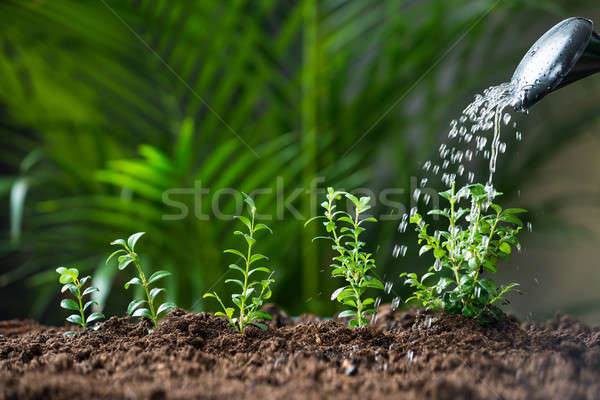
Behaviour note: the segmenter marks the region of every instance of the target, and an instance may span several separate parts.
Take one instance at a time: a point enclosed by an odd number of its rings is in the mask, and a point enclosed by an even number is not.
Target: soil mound
[[[92,398],[123,399],[254,399],[261,398],[284,399],[326,398],[365,399],[480,399],[600,399],[600,328],[591,328],[568,316],[557,317],[545,324],[522,324],[510,317],[492,326],[484,327],[460,316],[453,317],[419,312],[394,313],[382,307],[375,325],[366,328],[349,329],[342,320],[320,320],[307,316],[295,321],[279,313],[268,332],[250,326],[244,335],[236,334],[224,320],[205,313],[195,314],[178,309],[171,312],[152,333],[148,333],[150,323],[114,317],[106,321],[99,330],[68,337],[62,335],[66,328],[44,327],[30,321],[0,321],[0,399],[87,399]]]

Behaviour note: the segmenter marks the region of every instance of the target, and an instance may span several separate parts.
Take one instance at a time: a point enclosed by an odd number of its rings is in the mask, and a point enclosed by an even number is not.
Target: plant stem
[[[250,264],[252,245],[252,241],[248,241],[248,248],[245,266],[244,282],[242,294],[241,298],[240,317],[238,322],[239,328],[239,332],[242,333],[244,329],[245,321],[244,322],[245,314],[246,293],[247,291],[248,277]],[[249,230],[250,236],[253,240],[254,227],[255,221],[255,215],[253,211],[251,214],[251,222]]]
[[[456,222],[455,217],[455,205],[456,201],[455,192],[455,182],[452,182],[452,190],[450,200],[450,216],[449,220],[450,224],[450,240],[451,248],[448,249],[450,254],[450,258],[452,261],[452,269],[457,285],[460,283],[460,279],[458,271],[460,267],[460,263],[456,266],[455,249],[456,242],[455,233],[456,230],[455,227]]]
[[[78,279],[77,278],[74,282],[77,288],[78,294],[77,292],[77,297],[79,305],[79,309],[81,317],[82,320],[81,325],[84,331],[86,330],[87,326],[85,320],[84,312],[83,308],[81,290],[81,285]]]
[[[134,253],[130,251],[130,255],[133,259],[134,264],[136,267],[147,297],[148,303],[152,318],[151,319],[154,325],[156,329],[158,325],[153,303],[148,290],[148,285],[145,276],[137,259],[137,257]]]
[[[358,245],[359,247],[358,233],[360,208],[357,206],[355,211],[354,228],[355,249],[353,257],[353,262],[356,268],[360,267],[359,266],[359,261],[358,256],[359,252]],[[356,301],[358,318],[358,322],[359,326],[364,326],[362,311],[362,303],[358,292],[356,288],[356,279],[353,279],[352,287],[356,297]],[[360,270],[359,272],[360,280],[364,274]],[[358,282],[359,284],[362,282]]]

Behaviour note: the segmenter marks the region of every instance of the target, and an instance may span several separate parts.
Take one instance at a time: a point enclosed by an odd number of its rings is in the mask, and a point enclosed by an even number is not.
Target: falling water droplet
[[[391,292],[393,285],[393,283],[391,282],[385,282],[384,287],[384,291],[387,295],[388,294]]]
[[[391,306],[392,310],[396,311],[395,310],[399,308],[400,302],[400,298],[396,297],[392,300]]]

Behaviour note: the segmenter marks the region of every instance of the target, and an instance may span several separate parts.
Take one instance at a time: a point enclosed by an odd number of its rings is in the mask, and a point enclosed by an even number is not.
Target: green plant
[[[414,301],[418,304],[429,309],[441,309],[450,314],[458,314],[477,319],[484,324],[500,318],[500,312],[489,306],[499,301],[506,301],[503,296],[516,287],[518,283],[512,283],[499,287],[493,279],[483,277],[485,272],[496,273],[499,258],[508,259],[513,247],[521,248],[516,236],[522,228],[523,222],[514,215],[527,211],[519,208],[503,209],[492,201],[500,194],[490,185],[473,184],[463,187],[457,193],[453,182],[451,189],[439,194],[450,203],[450,209],[433,209],[427,214],[442,216],[449,221],[448,231],[438,231],[432,236],[427,233],[428,226],[421,215],[417,213],[411,215],[410,222],[416,225],[420,255],[432,250],[435,262],[419,280],[415,273],[403,273],[407,278],[405,283],[416,289],[413,295],[406,302]],[[470,201],[470,208],[461,208],[460,204],[462,200]],[[436,281],[433,286],[426,285],[426,281]],[[490,207],[494,212],[485,214]],[[463,217],[467,224],[462,224]]]
[[[83,298],[91,293],[99,291],[96,287],[90,286],[82,291],[82,289],[91,278],[89,275],[79,280],[79,271],[75,268],[69,268],[61,267],[56,269],[56,272],[59,273],[59,281],[63,286],[61,292],[64,293],[68,290],[76,299],[77,301],[69,298],[63,299],[59,305],[64,309],[78,311],[80,314],[72,314],[66,318],[67,321],[75,324],[79,324],[85,332],[90,323],[106,317],[102,313],[96,312],[91,313],[86,319],[85,312],[91,305],[98,305],[98,303],[92,300],[83,303]],[[67,331],[64,335],[71,335],[79,333],[74,331]]]
[[[269,260],[266,256],[258,253],[252,254],[253,247],[256,242],[255,233],[261,230],[267,230],[272,233],[271,229],[263,223],[255,224],[256,207],[252,198],[243,194],[251,218],[236,216],[248,229],[248,233],[235,230],[234,235],[244,236],[247,246],[246,254],[234,249],[228,249],[223,252],[239,256],[244,262],[244,267],[230,263],[229,268],[240,273],[244,280],[228,279],[224,282],[240,285],[241,293],[236,293],[231,296],[233,303],[238,309],[238,316],[234,318],[235,308],[226,306],[216,292],[204,294],[204,298],[211,297],[216,298],[224,312],[218,312],[214,315],[227,317],[229,324],[242,334],[246,325],[253,325],[265,330],[268,326],[255,320],[271,320],[272,318],[269,314],[261,310],[264,301],[270,298],[272,293],[269,286],[274,282],[272,278],[273,272],[265,266],[250,268],[254,263],[261,260]],[[266,279],[251,282],[251,276],[258,272],[263,272],[269,274]]]
[[[360,214],[370,209],[370,197],[359,198],[347,192],[337,191],[330,187],[327,194],[327,200],[321,204],[325,210],[323,216],[314,217],[307,221],[305,225],[317,219],[324,219],[323,224],[330,236],[314,238],[333,241],[332,249],[336,251],[337,255],[333,257],[331,276],[344,278],[348,284],[337,289],[332,293],[331,298],[347,306],[355,308],[340,312],[339,317],[353,317],[349,323],[351,327],[368,325],[369,320],[367,316],[375,313],[373,298],[361,299],[367,288],[384,289],[383,283],[378,279],[367,274],[371,270],[376,268],[375,262],[370,253],[361,251],[365,244],[358,238],[365,229],[361,225],[366,222],[374,222],[378,221],[372,217],[360,219]],[[354,204],[354,217],[345,211],[337,210],[335,201],[341,199],[342,194]]]
[[[173,303],[169,302],[165,302],[161,304],[155,310],[154,302],[156,298],[161,292],[165,292],[165,288],[150,288],[151,284],[171,274],[170,272],[163,270],[156,271],[147,280],[141,267],[139,257],[135,250],[135,245],[144,232],[140,232],[130,235],[126,242],[124,239],[117,239],[110,244],[123,247],[110,255],[106,261],[107,264],[113,257],[118,256],[118,266],[119,270],[125,269],[128,265],[133,264],[136,268],[139,277],[132,277],[124,286],[126,290],[132,285],[142,286],[146,295],[146,299],[135,299],[130,302],[126,312],[134,317],[144,317],[150,319],[156,328],[158,324],[159,315],[177,306]],[[140,307],[146,303],[147,307]]]

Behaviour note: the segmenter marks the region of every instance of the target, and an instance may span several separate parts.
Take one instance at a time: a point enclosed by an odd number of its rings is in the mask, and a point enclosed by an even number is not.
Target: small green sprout
[[[323,224],[330,236],[314,238],[318,239],[325,239],[333,242],[332,249],[338,253],[333,259],[331,277],[343,277],[348,284],[339,288],[332,293],[331,299],[353,308],[341,312],[338,317],[352,317],[349,323],[350,327],[363,326],[367,325],[369,321],[367,316],[376,312],[374,308],[375,299],[371,298],[362,299],[362,296],[368,288],[373,288],[383,290],[384,286],[380,280],[367,274],[371,270],[377,268],[371,254],[360,250],[366,245],[359,239],[359,235],[366,229],[361,226],[366,222],[376,222],[375,217],[360,219],[360,214],[370,209],[370,197],[359,198],[349,193],[328,188],[327,200],[321,204],[325,210],[323,216],[317,216],[307,221],[305,225],[317,219],[324,219]],[[355,210],[353,217],[345,211],[337,210],[335,201],[341,199],[342,195],[353,203]]]
[[[80,325],[84,331],[88,328],[89,324],[105,317],[102,313],[97,312],[91,313],[86,319],[85,312],[92,305],[98,305],[98,303],[92,300],[83,303],[83,298],[91,293],[99,291],[96,287],[91,286],[82,291],[82,289],[91,278],[89,275],[79,280],[79,271],[75,268],[70,268],[60,267],[55,270],[59,275],[59,281],[63,286],[60,292],[64,293],[68,290],[76,299],[77,301],[69,298],[63,299],[59,305],[64,309],[76,311],[80,313],[70,315],[65,319],[69,322]],[[67,336],[79,333],[74,331],[69,331],[63,334]]]
[[[269,268],[262,266],[251,268],[254,263],[261,260],[268,260],[268,257],[258,253],[253,253],[253,247],[256,242],[255,233],[261,230],[267,230],[272,233],[271,229],[263,223],[255,224],[256,207],[252,198],[243,193],[245,203],[249,211],[250,218],[239,216],[235,217],[247,227],[248,233],[235,230],[234,235],[243,236],[247,245],[246,254],[234,249],[228,249],[223,252],[238,256],[244,263],[244,267],[230,263],[229,268],[240,273],[243,280],[235,279],[228,279],[224,282],[240,285],[241,293],[232,294],[231,298],[238,311],[237,316],[234,317],[235,311],[234,307],[226,307],[216,292],[204,294],[203,298],[213,297],[218,301],[224,312],[218,312],[214,315],[225,316],[228,320],[230,325],[235,328],[238,332],[242,333],[247,325],[254,325],[264,330],[269,329],[266,325],[255,320],[271,320],[272,316],[261,310],[264,302],[272,296],[270,285],[275,282],[272,278],[273,273]],[[260,272],[268,274],[268,278],[251,282],[251,275]]]
[[[142,286],[146,295],[146,299],[135,299],[130,302],[127,309],[127,313],[134,317],[144,317],[150,319],[156,328],[158,325],[158,320],[161,314],[177,306],[173,303],[167,302],[161,303],[156,310],[154,303],[156,298],[161,292],[165,292],[165,288],[150,288],[151,284],[163,278],[171,275],[169,271],[162,270],[155,272],[147,279],[141,267],[139,257],[135,250],[136,243],[145,232],[139,232],[131,235],[126,241],[123,239],[117,239],[110,244],[123,247],[112,253],[105,262],[108,263],[113,257],[118,256],[117,260],[119,270],[125,269],[128,265],[133,264],[136,268],[138,276],[131,279],[123,286],[126,290],[132,285]],[[144,305],[148,307],[140,307]]]
[[[449,209],[429,211],[428,215],[439,215],[447,219],[449,223],[448,231],[438,231],[432,236],[427,233],[428,226],[420,214],[414,212],[409,221],[416,225],[421,255],[431,250],[436,261],[420,279],[413,273],[402,273],[406,278],[405,283],[416,289],[413,295],[405,302],[414,302],[429,309],[441,309],[450,314],[459,314],[476,319],[482,323],[489,323],[500,318],[501,314],[490,305],[499,302],[508,303],[504,296],[519,284],[512,283],[499,287],[493,279],[483,277],[485,272],[496,273],[499,258],[508,259],[513,247],[521,248],[516,236],[524,224],[515,214],[527,212],[519,208],[502,209],[499,205],[493,203],[494,198],[502,194],[497,192],[489,185],[474,184],[463,187],[457,193],[453,182],[451,189],[440,194],[450,205]],[[463,199],[471,202],[470,208],[458,207]],[[489,214],[485,212],[490,208],[494,211]],[[431,287],[426,281],[435,282]],[[463,217],[467,224],[461,225]]]

